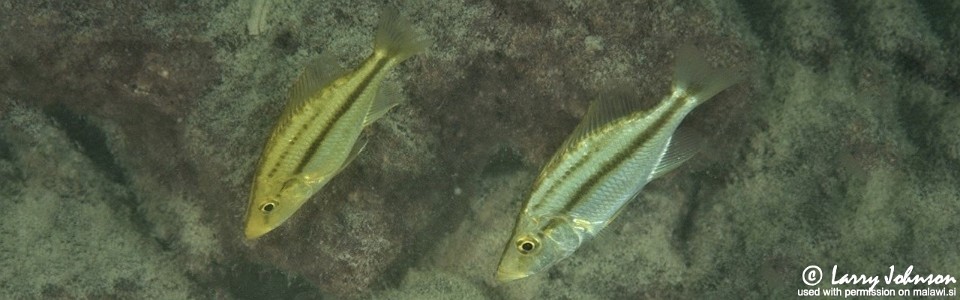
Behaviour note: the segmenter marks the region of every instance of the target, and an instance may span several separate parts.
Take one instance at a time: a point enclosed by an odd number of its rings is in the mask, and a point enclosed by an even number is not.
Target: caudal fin
[[[674,89],[683,90],[688,94],[695,98],[698,103],[703,103],[718,93],[733,85],[740,80],[739,76],[731,70],[713,68],[700,51],[691,46],[687,45],[680,48],[676,56],[674,79]]]
[[[424,36],[416,32],[410,23],[400,15],[396,8],[388,7],[381,12],[381,18],[374,43],[375,51],[381,51],[390,56],[398,62],[402,61],[414,55],[425,51],[432,43],[429,37]]]

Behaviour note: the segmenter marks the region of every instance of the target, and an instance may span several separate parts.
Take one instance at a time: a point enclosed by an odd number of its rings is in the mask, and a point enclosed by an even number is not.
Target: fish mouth
[[[244,233],[245,237],[248,241],[257,239],[260,237],[273,230],[274,229],[262,226],[246,226]]]
[[[519,279],[525,278],[531,275],[533,273],[517,272],[507,272],[503,270],[497,270],[496,277],[497,281],[502,283],[511,281]]]

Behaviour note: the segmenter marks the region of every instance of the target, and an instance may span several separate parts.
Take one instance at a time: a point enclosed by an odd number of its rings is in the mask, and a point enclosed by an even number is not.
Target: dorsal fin
[[[603,126],[620,118],[642,110],[641,104],[634,92],[626,88],[627,84],[623,83],[614,88],[609,88],[600,94],[597,99],[592,102],[587,112],[581,121],[567,140],[561,149],[564,149],[575,144],[595,131]]]
[[[328,54],[323,54],[309,63],[308,63],[300,75],[294,83],[290,90],[289,97],[288,107],[299,107],[298,103],[305,101],[329,84],[347,72],[337,63],[335,58]]]

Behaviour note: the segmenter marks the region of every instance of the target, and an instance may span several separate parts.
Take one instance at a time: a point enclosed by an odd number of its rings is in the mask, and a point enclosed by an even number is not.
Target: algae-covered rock
[[[410,269],[406,274],[399,288],[371,297],[377,299],[486,299],[488,298],[480,288],[469,281],[455,274],[432,271],[421,271],[414,269]]]
[[[200,293],[199,286],[172,262],[177,261],[173,254],[144,234],[147,229],[130,206],[136,197],[130,189],[106,176],[97,167],[83,152],[89,150],[69,141],[68,133],[38,110],[17,105],[4,98],[0,103],[10,109],[0,117],[0,142],[3,152],[0,156],[0,198],[6,210],[0,224],[0,264],[0,289],[5,297],[20,299],[59,298],[138,298],[148,295],[160,298],[191,298]]]

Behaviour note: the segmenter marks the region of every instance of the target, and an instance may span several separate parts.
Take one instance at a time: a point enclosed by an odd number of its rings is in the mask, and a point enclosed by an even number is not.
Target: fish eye
[[[265,213],[269,213],[275,209],[277,205],[275,202],[268,202],[261,205],[260,210]]]
[[[522,238],[517,241],[517,247],[518,251],[522,254],[528,254],[536,250],[538,246],[538,242],[535,240],[528,238]]]

